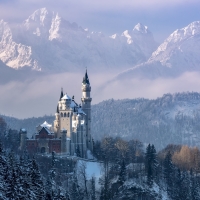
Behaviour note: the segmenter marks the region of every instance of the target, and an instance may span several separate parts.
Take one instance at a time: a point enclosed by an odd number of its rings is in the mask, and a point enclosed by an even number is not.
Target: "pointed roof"
[[[56,113],[59,113],[59,108],[57,104],[57,108]]]
[[[67,93],[60,99],[67,100],[71,100],[71,97],[67,95]]]
[[[83,79],[82,83],[85,84],[90,84],[89,79],[87,72],[87,68],[86,70],[85,75],[83,78]]]
[[[60,101],[63,96],[63,88],[61,88]]]
[[[46,120],[44,123],[40,125],[41,127],[48,128],[48,129],[52,127],[52,125],[47,123]]]

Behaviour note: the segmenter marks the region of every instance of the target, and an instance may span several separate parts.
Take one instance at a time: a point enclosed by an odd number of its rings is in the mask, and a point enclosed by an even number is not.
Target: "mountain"
[[[180,75],[185,72],[200,71],[200,55],[199,57],[200,51],[200,21],[196,21],[181,29],[178,29],[171,34],[152,54],[148,61],[138,65],[121,73],[117,77],[117,79],[125,79],[133,77],[146,77],[152,79],[160,77],[175,77]]]
[[[145,143],[150,143],[155,145],[158,150],[163,148],[170,144],[186,144],[190,146],[196,146],[200,147],[200,128],[199,124],[200,118],[200,93],[188,93],[166,94],[162,97],[153,100],[145,99],[140,99],[108,100],[92,106],[92,132],[94,140],[100,139],[105,136],[119,136],[128,140],[133,139],[137,139]],[[52,123],[54,119],[54,116],[46,116],[38,118],[32,118],[21,120],[9,117],[2,116],[10,127],[18,130],[23,127],[28,130],[29,138],[35,131],[35,127],[45,121]]]
[[[10,67],[16,69],[24,68],[27,67],[33,70],[42,71],[73,71],[87,66],[94,70],[118,68],[125,69],[139,63],[146,61],[147,59],[157,47],[157,43],[155,42],[152,34],[147,27],[141,24],[137,24],[132,31],[125,30],[121,35],[115,34],[111,36],[106,36],[100,32],[91,32],[79,26],[75,23],[71,23],[61,17],[58,13],[50,12],[45,8],[37,10],[31,15],[21,24],[10,25],[2,20],[0,22],[0,60]]]

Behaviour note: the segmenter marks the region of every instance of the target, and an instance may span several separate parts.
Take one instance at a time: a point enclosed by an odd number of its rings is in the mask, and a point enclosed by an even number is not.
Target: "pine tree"
[[[32,162],[31,175],[32,186],[32,190],[35,194],[36,199],[40,199],[40,200],[44,199],[45,195],[44,190],[44,186],[43,184],[41,175],[37,164],[35,159],[33,158]]]
[[[54,198],[54,197],[56,194],[57,186],[55,180],[56,176],[55,165],[55,152],[52,152],[51,164],[51,168],[48,173],[48,177],[46,183],[46,193],[49,194],[47,195],[52,197],[50,198]]]
[[[22,165],[22,170],[24,175],[23,176],[23,183],[24,187],[23,187],[25,191],[26,197],[28,199],[32,198],[34,195],[34,193],[32,191],[32,185],[31,174],[32,162],[29,157],[27,153],[28,152],[24,152],[24,154],[20,161],[20,162]]]
[[[200,199],[200,187],[199,183],[197,179],[197,177],[195,177],[193,172],[191,169],[190,174],[190,184],[191,182],[190,187],[191,195],[191,199],[196,200]]]
[[[158,166],[157,156],[156,153],[157,155],[156,150],[153,144],[151,147],[151,162],[152,168],[153,178],[155,178]]]
[[[3,148],[1,142],[0,143],[0,198],[2,198],[5,194],[6,188],[5,190],[6,186],[5,181],[4,179],[7,166],[7,162],[4,151],[3,152]]]
[[[145,158],[145,169],[147,176],[147,182],[149,186],[152,186],[154,178],[155,178],[157,169],[157,162],[158,164],[156,157],[156,150],[153,144],[152,146],[149,144],[146,149]]]
[[[166,181],[167,185],[167,190],[169,194],[170,192],[170,191],[173,186],[173,181],[174,165],[172,163],[172,157],[170,151],[168,151],[168,153],[166,154],[163,164],[164,170],[163,174],[164,172],[164,177]]]
[[[20,199],[19,183],[18,181],[19,181],[16,173],[14,169],[12,169],[11,176],[9,178],[7,184],[8,182],[7,186],[6,197],[11,200]]]
[[[52,183],[50,177],[48,176],[46,180],[45,188],[46,194],[46,198],[44,199],[48,199],[51,200],[52,198],[52,192],[53,194],[52,189]]]
[[[126,168],[124,160],[123,160],[121,164],[119,177],[118,182],[121,184],[119,185],[123,185],[126,179]]]
[[[72,185],[72,187],[70,191],[70,198],[73,200],[78,200],[79,199],[77,194],[78,194],[77,186],[75,182],[73,182]]]
[[[90,191],[91,200],[96,200],[96,194],[95,183],[95,179],[96,178],[92,177],[91,182],[91,193]]]
[[[81,200],[83,198],[83,194],[81,193],[77,178],[76,172],[74,171],[72,179],[72,184],[69,194],[70,192],[70,199],[73,200]]]

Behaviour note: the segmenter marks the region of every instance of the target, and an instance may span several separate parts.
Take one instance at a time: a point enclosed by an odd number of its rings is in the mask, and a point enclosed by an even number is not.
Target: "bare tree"
[[[87,182],[88,181],[87,178],[86,168],[87,168],[86,162],[79,160],[79,164],[80,164],[78,167],[78,173],[83,182],[84,188],[84,192],[87,197],[88,197],[88,193]]]

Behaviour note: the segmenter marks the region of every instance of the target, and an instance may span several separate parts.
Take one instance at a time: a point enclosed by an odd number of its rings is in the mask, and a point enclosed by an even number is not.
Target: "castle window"
[[[65,112],[64,115],[65,118],[67,116]]]
[[[69,111],[68,113],[68,118],[69,116]]]
[[[61,113],[61,117],[63,117],[63,113]]]

